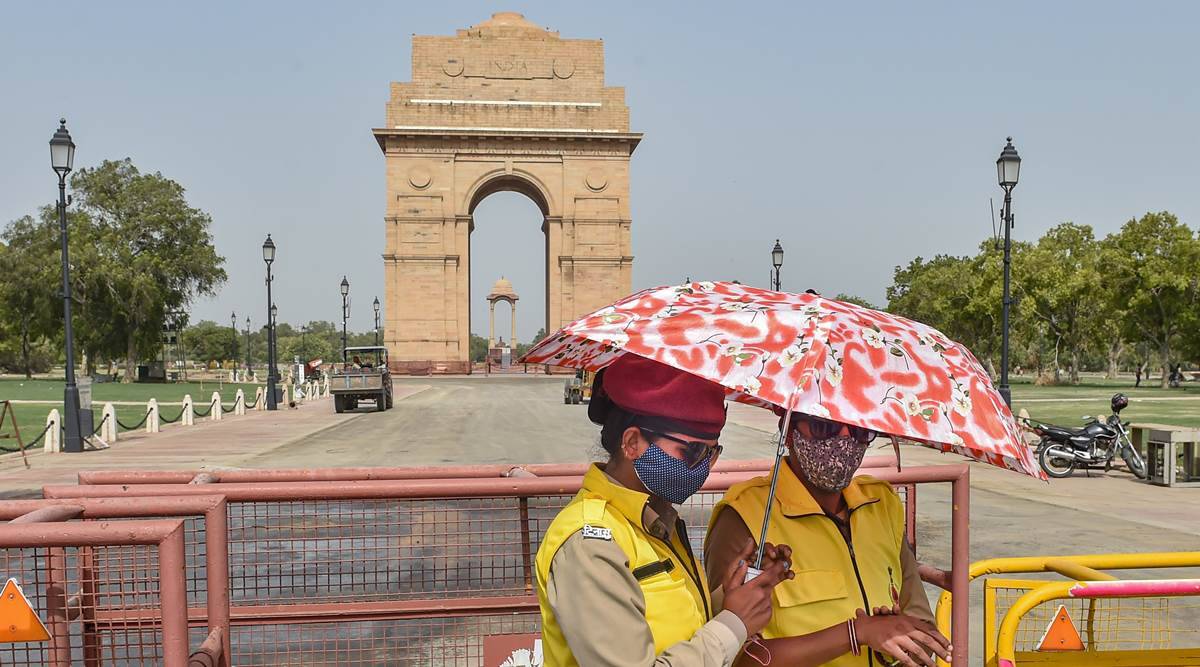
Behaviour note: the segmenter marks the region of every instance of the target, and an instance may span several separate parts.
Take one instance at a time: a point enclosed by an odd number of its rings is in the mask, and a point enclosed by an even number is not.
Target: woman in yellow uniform
[[[722,448],[717,441],[725,421],[724,390],[712,382],[628,353],[600,373],[595,379],[589,418],[602,427],[601,444],[610,456],[606,464],[593,464],[586,473],[580,493],[556,516],[541,542],[535,561],[542,620],[542,646],[546,666],[730,666],[748,636],[760,631],[771,617],[771,588],[789,576],[787,548],[767,546],[764,574],[743,584],[751,547],[738,554],[710,589],[688,541],[685,525],[674,508],[700,489]]]
[[[902,664],[911,667],[934,664],[933,654],[949,659],[949,642],[937,631],[917,570],[916,560],[905,538],[904,505],[888,483],[866,476],[854,476],[875,433],[863,428],[793,412],[787,439],[789,454],[781,468],[767,534],[769,540],[793,545],[794,578],[775,588],[772,619],[762,633],[773,664],[859,666]],[[769,491],[769,478],[763,476],[732,487],[714,510],[705,544],[705,562],[710,582],[759,537]]]

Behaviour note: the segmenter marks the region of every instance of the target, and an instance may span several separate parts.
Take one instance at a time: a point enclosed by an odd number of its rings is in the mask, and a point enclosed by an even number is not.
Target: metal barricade
[[[386,664],[480,665],[485,636],[537,632],[539,621],[532,560],[546,528],[582,484],[579,476],[494,478],[320,481],[316,482],[222,482],[218,484],[135,484],[45,487],[46,497],[155,496],[189,496],[219,491],[229,501],[230,601],[232,663],[240,665],[295,664]],[[965,597],[967,552],[968,471],[965,465],[894,470],[872,469],[869,473],[901,487],[911,503],[913,484],[932,482],[954,483],[953,560],[962,576],[952,582]],[[760,471],[713,472],[703,490],[680,509],[694,544],[702,542],[712,507],[730,486],[764,473]],[[966,607],[955,611],[956,655],[966,656]]]
[[[487,464],[462,466],[361,467],[281,469],[235,469],[168,471],[154,470],[119,470],[85,471],[78,473],[78,483],[82,485],[126,484],[160,484],[197,483],[200,479],[207,483],[233,483],[373,480],[494,478],[530,475],[540,477],[569,476],[583,476],[589,464]],[[727,460],[720,459],[712,472],[770,471],[774,459]],[[894,454],[865,457],[861,468],[896,468],[897,460]]]
[[[1014,667],[1018,664],[1084,665],[1097,667],[1143,665],[1200,665],[1200,632],[1196,620],[1200,607],[1200,579],[1167,579],[1160,580],[1020,582],[1029,589],[1013,601],[998,627],[996,663],[999,667]],[[1054,617],[1059,604],[1069,618],[1080,619],[1086,629],[1076,651],[1049,650],[1040,646]],[[1186,599],[1181,605],[1170,603]]]
[[[1163,599],[1147,602],[1149,598],[1119,602],[1100,602],[1097,595],[1061,595],[1039,599],[1039,603],[1061,598],[1068,599],[1066,612],[1072,620],[1080,623],[1082,642],[1087,649],[1084,655],[1037,651],[1039,641],[1057,612],[1058,606],[1028,605],[1027,594],[1051,586],[1047,591],[1061,593],[1081,582],[1115,581],[1116,577],[1106,571],[1188,568],[1200,567],[1200,552],[1169,552],[1023,557],[990,559],[973,563],[969,571],[970,580],[985,577],[983,592],[984,665],[998,665],[999,647],[1005,641],[1001,621],[1021,607],[1007,639],[1020,660],[1027,664],[1081,664],[1146,665],[1198,664],[1194,662],[1172,662],[1176,657],[1172,652],[1182,636],[1191,633],[1191,646],[1200,647],[1199,605],[1192,603],[1171,603]],[[952,600],[949,594],[943,593],[937,607],[938,626],[944,632],[949,625]],[[1023,573],[1056,573],[1071,581],[1055,581],[990,577]],[[1200,659],[1200,650],[1190,650],[1182,654]],[[1109,591],[1103,597],[1114,597],[1112,589],[1098,589]]]
[[[18,580],[35,611],[40,611],[50,636],[49,642],[0,644],[0,664],[38,666],[100,665],[104,664],[185,666],[188,660],[188,635],[183,524],[180,520],[108,521],[69,523],[28,523],[0,525],[0,571]],[[89,640],[79,629],[87,622],[96,630]],[[106,615],[114,607],[122,611],[118,618]]]
[[[185,575],[189,627],[204,629],[203,635],[192,635],[191,645],[214,635],[219,637],[218,649],[208,656],[211,667],[228,667],[229,649],[228,549],[227,510],[225,498],[219,494],[180,497],[118,498],[81,498],[66,500],[13,500],[0,503],[0,521],[19,523],[66,521],[77,519],[88,521],[113,519],[182,518],[184,527]],[[139,611],[117,605],[97,611],[96,618],[82,618],[80,629],[83,646],[99,645],[98,623],[133,622],[141,616]],[[95,561],[95,548],[81,546],[79,562],[82,568]],[[96,587],[108,586],[107,580],[97,580]],[[112,570],[107,573],[118,578],[121,570]]]

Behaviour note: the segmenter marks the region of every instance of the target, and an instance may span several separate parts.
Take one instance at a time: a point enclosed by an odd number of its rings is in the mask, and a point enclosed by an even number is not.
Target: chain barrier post
[[[116,412],[114,405],[110,402],[106,402],[103,407],[102,411],[101,430],[100,435],[101,439],[108,443],[115,442],[118,436],[118,428]]]
[[[185,394],[183,401],[183,408],[181,416],[181,422],[183,426],[189,426],[194,425],[194,416],[193,412],[194,408],[192,397],[189,394]]]
[[[53,453],[60,452],[62,440],[61,435],[61,417],[57,408],[51,410],[48,415],[46,423],[49,430],[46,433],[44,448],[45,453]]]
[[[210,407],[210,421],[221,421],[223,413],[221,397],[219,392],[213,391]]]
[[[153,398],[149,400],[147,407],[148,417],[146,424],[146,433],[159,433],[161,428],[159,416],[159,408],[157,400]]]
[[[265,409],[264,403],[265,393],[265,388],[259,385],[256,389],[254,410],[260,411]]]
[[[235,397],[235,402],[234,411],[235,415],[244,415],[246,411],[245,396],[243,389],[239,388],[236,392]]]

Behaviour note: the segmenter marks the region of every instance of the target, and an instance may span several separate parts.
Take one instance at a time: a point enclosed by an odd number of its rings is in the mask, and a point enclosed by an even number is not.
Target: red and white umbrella
[[[883,312],[810,294],[790,294],[723,282],[693,282],[685,285],[647,289],[585,316],[538,343],[520,361],[599,371],[623,354],[636,354],[706,378],[727,388],[729,399],[765,407],[789,407],[800,412],[859,426],[1044,479],[1032,453],[1022,441],[1015,420],[978,361],[967,348],[926,325]]]

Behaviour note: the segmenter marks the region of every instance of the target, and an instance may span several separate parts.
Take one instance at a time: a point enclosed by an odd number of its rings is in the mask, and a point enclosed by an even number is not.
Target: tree
[[[869,301],[863,298],[854,295],[843,293],[839,293],[834,298],[834,300],[850,303],[874,310],[878,310],[878,307],[873,304]]]
[[[44,220],[40,223],[30,216],[25,216],[11,223],[0,236],[0,316],[0,341],[13,341],[15,349],[0,349],[0,355],[11,355],[15,362],[3,365],[18,368],[29,378],[36,372],[48,370],[46,355],[37,351],[45,346],[44,339],[55,335],[62,320],[62,300],[55,298],[58,292],[55,287],[61,279],[57,230]],[[10,346],[5,343],[0,343],[5,348]]]
[[[888,311],[929,325],[968,347],[994,375],[995,365],[992,357],[999,350],[1001,315],[1000,260],[990,241],[981,246],[983,252],[973,258],[939,255],[927,261],[918,256],[905,267],[896,266],[892,285],[887,289]],[[1014,244],[1014,252],[1020,249]]]
[[[1200,242],[1190,228],[1181,222],[1170,212],[1146,213],[1139,219],[1131,219],[1116,233],[1106,238],[1102,256],[1108,279],[1112,282],[1114,306],[1125,311],[1123,331],[1125,341],[1135,343],[1143,339],[1156,346],[1162,367],[1161,387],[1168,387],[1168,373],[1172,363],[1172,346],[1180,342],[1180,337],[1191,325],[1194,330],[1197,304],[1197,278],[1200,274]]]
[[[211,321],[205,320],[185,329],[182,334],[182,340],[186,355],[192,359],[206,364],[211,361],[218,361],[237,360],[239,349],[239,338],[232,329],[227,326],[223,326]]]
[[[223,258],[216,254],[209,231],[210,215],[187,204],[182,186],[158,173],[143,174],[128,160],[106,161],[96,168],[78,170],[71,182],[78,209],[91,219],[87,271],[90,296],[104,301],[103,327],[124,343],[125,382],[133,381],[139,355],[152,353],[158,346],[160,333],[168,311],[183,310],[196,296],[213,294],[226,277]]]
[[[1099,346],[1100,340],[1096,334],[1109,309],[1103,299],[1096,297],[1101,289],[1100,250],[1090,226],[1063,223],[1047,231],[1032,248],[1022,254],[1020,263],[1014,273],[1014,291],[1023,298],[1022,316],[1039,318],[1054,341],[1054,374],[1056,382],[1061,382],[1059,352],[1065,349],[1070,361],[1070,382],[1078,383],[1081,357],[1088,346]]]

